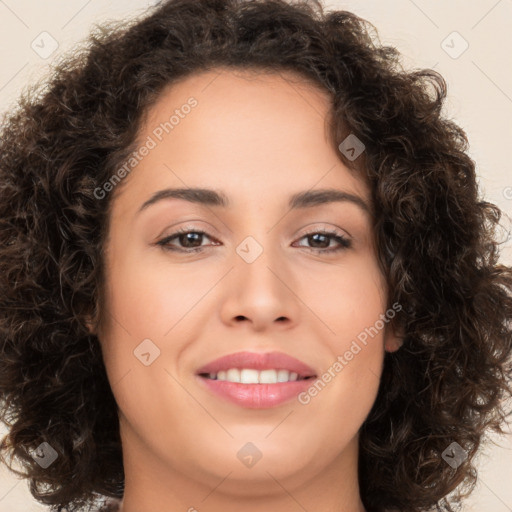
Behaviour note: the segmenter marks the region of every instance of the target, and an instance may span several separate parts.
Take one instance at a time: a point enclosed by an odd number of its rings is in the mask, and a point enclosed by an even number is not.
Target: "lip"
[[[207,390],[218,396],[239,406],[254,409],[259,409],[275,407],[294,399],[301,392],[306,390],[314,381],[316,377],[315,371],[303,362],[293,357],[283,353],[277,352],[258,353],[252,352],[238,352],[217,359],[200,368],[196,373],[196,377]],[[227,370],[231,368],[264,370],[269,369],[282,369],[297,373],[299,378],[312,377],[307,379],[269,384],[246,384],[214,380],[202,376],[201,374],[215,373]]]
[[[201,385],[218,396],[244,408],[257,409],[264,409],[276,407],[297,397],[298,394],[306,390],[312,383],[316,379],[311,379],[271,384],[245,384],[213,380],[198,376]]]
[[[231,368],[264,370],[269,369],[282,369],[297,373],[299,378],[311,377],[315,376],[315,371],[303,362],[296,358],[281,352],[272,352],[260,353],[245,351],[230,354],[217,359],[200,368],[196,374],[209,373],[217,373],[220,371],[225,371]]]

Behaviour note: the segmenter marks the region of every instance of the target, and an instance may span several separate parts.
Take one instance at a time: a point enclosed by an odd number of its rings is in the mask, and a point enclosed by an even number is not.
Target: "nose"
[[[295,278],[290,270],[279,257],[276,251],[265,250],[253,261],[249,263],[241,257],[236,256],[234,267],[225,280],[225,289],[221,306],[221,318],[224,323],[232,325],[243,323],[249,324],[252,330],[259,332],[274,328],[287,329],[292,328],[298,321],[300,310],[300,301],[294,290],[297,284]]]

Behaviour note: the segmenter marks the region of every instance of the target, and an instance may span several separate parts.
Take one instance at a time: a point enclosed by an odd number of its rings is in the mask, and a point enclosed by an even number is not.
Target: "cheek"
[[[169,426],[153,420],[161,417],[164,410],[172,417],[174,410],[183,410],[186,406],[185,397],[168,373],[175,374],[173,361],[179,356],[187,338],[181,330],[186,323],[180,321],[191,307],[190,303],[197,302],[196,294],[185,287],[185,278],[178,272],[168,272],[164,275],[158,267],[142,264],[141,259],[127,251],[110,266],[106,302],[108,310],[104,317],[104,328],[101,332],[101,342],[105,364],[112,390],[122,416],[141,433],[149,429],[147,419],[152,417],[150,435],[161,439],[168,435]]]
[[[163,258],[158,261],[145,259],[135,251],[123,253],[119,258],[111,257],[115,264],[111,265],[107,303],[116,321],[108,319],[116,331],[121,327],[132,334],[133,338],[151,338],[164,341],[181,319],[190,314],[199,303],[201,298],[211,286],[212,281],[207,279],[199,279],[196,272],[185,272],[178,266],[171,265]]]
[[[194,337],[194,332],[205,318],[205,308],[208,302],[202,299],[219,279],[218,267],[210,265],[206,271],[185,271],[163,259],[149,262],[134,250],[127,247],[122,251],[112,252],[110,258],[107,293],[106,297],[107,311],[104,315],[104,327],[101,331],[101,340],[105,363],[111,383],[115,383],[123,379],[124,385],[129,381],[138,381],[138,386],[131,392],[134,396],[151,395],[152,391],[169,385],[169,376],[164,370],[174,371],[183,351]],[[148,367],[144,366],[142,354],[148,353],[151,363]]]
[[[311,405],[314,409],[328,403],[332,414],[347,419],[347,411],[351,411],[350,417],[354,424],[361,423],[371,407],[378,391],[384,353],[384,335],[387,324],[382,318],[386,318],[385,282],[374,258],[361,256],[352,260],[345,267],[337,267],[337,271],[331,271],[309,297],[317,315],[328,329],[322,329],[325,333],[321,338],[330,357],[323,369],[323,376],[316,390],[311,389]],[[316,395],[322,395],[321,400],[316,400]],[[314,414],[321,414],[320,408]],[[306,396],[304,402],[309,401]]]
[[[341,264],[333,266],[321,276],[316,276],[314,280],[315,285],[310,287],[310,292],[305,287],[303,293],[307,293],[319,317],[329,329],[333,342],[338,350],[343,350],[351,341],[359,335],[364,339],[364,333],[378,322],[386,308],[386,293],[385,282],[374,257],[370,254],[359,254],[352,255]]]

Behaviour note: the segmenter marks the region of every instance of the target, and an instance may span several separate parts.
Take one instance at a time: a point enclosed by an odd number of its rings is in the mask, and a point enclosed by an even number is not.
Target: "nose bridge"
[[[231,281],[228,286],[229,290],[223,308],[223,318],[229,322],[243,317],[251,321],[255,327],[260,329],[278,319],[291,319],[295,316],[294,295],[291,290],[290,276],[288,272],[284,273],[283,257],[272,235],[261,231],[264,234],[250,235],[241,241],[236,248],[236,257]]]
[[[259,201],[255,202],[250,201],[244,204],[244,214],[236,220],[235,224],[232,226],[236,232],[244,237],[235,247],[235,251],[238,257],[236,262],[245,264],[248,270],[256,263],[259,270],[263,262],[265,262],[263,266],[267,265],[271,267],[277,264],[275,260],[278,255],[279,244],[277,235],[278,231],[275,220],[275,215],[270,204],[264,205],[260,199]]]
[[[277,244],[269,233],[264,233],[256,236],[250,235],[241,241],[236,248],[237,258],[236,266],[240,270],[236,273],[242,281],[244,287],[250,287],[265,293],[279,294],[283,285],[281,281],[275,274],[282,271],[281,258],[279,254],[279,247],[273,245]]]

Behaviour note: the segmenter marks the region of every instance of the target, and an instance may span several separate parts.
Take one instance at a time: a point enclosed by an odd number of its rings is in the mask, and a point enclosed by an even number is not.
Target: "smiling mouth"
[[[246,368],[239,369],[237,368],[232,368],[214,373],[200,373],[199,376],[209,380],[225,381],[234,383],[247,384],[275,384],[312,379],[316,376],[310,375],[301,376],[297,373],[284,369],[269,369],[261,370]]]

